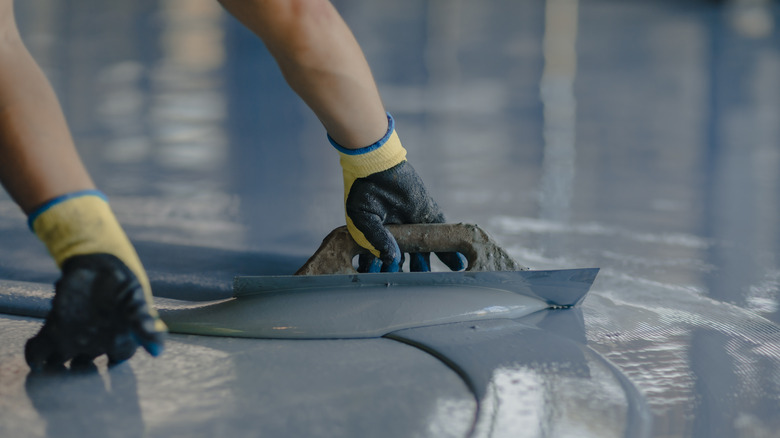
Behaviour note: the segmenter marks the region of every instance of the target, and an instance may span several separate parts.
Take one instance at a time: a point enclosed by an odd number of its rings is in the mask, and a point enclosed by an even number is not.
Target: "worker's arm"
[[[368,65],[362,51],[349,28],[329,1],[325,0],[220,0],[224,7],[241,22],[261,38],[277,62],[287,82],[314,112],[323,124],[330,136],[342,146],[352,149],[372,144],[383,136],[387,127],[384,108]]]
[[[339,151],[344,172],[346,217],[349,230],[358,243],[371,251],[382,263],[361,262],[362,270],[397,270],[402,257],[394,238],[383,224],[444,222],[443,214],[427,193],[421,180],[406,159],[406,153],[396,134],[393,119],[386,113],[366,59],[351,31],[331,3],[326,0],[220,0],[227,10],[262,39],[277,62],[287,82],[313,111],[324,125],[331,143]],[[463,259],[454,253],[439,255],[452,269],[463,269]],[[428,270],[427,255],[420,254],[412,256],[412,270]]]
[[[26,214],[30,214],[35,207],[59,195],[86,189],[94,189],[94,185],[86,171],[76,151],[58,101],[48,81],[25,47],[18,33],[13,15],[13,0],[0,0],[0,158],[0,182]]]
[[[104,196],[96,190],[77,153],[57,99],[49,83],[22,43],[13,17],[12,0],[0,0],[0,182],[28,216],[30,227],[43,242],[63,272],[56,286],[52,309],[41,331],[26,344],[26,359],[32,368],[63,364],[69,360],[88,361],[106,353],[112,362],[126,360],[141,344],[154,356],[161,351],[165,329],[153,307],[148,279],[135,251],[113,214]]]

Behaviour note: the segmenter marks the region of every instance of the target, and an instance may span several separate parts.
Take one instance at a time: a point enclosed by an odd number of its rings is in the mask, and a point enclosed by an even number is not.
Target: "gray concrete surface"
[[[451,326],[441,338],[431,333],[358,341],[279,341],[173,336],[166,355],[154,361],[143,354],[110,371],[101,363],[96,374],[38,379],[29,377],[20,352],[25,338],[34,333],[41,320],[8,316],[0,318],[0,436],[83,436],[83,430],[139,436],[267,435],[278,436],[630,436],[633,432],[658,437],[776,437],[780,428],[780,226],[780,37],[777,2],[623,1],[336,1],[364,47],[410,159],[452,222],[478,223],[521,264],[535,269],[602,268],[575,324],[532,321],[495,322],[496,337],[454,336],[462,327]],[[284,84],[270,57],[255,39],[209,1],[84,2],[36,0],[16,3],[26,41],[55,84],[85,160],[139,249],[159,296],[202,301],[230,297],[232,276],[290,274],[315,250],[327,232],[343,223],[341,174],[318,122]],[[31,294],[44,294],[57,273],[14,205],[5,196],[0,199],[0,279]],[[538,339],[556,339],[564,352],[558,355]]]

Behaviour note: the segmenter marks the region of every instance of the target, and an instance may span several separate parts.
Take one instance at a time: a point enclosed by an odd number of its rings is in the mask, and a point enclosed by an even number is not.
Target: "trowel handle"
[[[521,267],[500,247],[492,239],[487,233],[475,224],[428,224],[386,225],[387,229],[393,234],[402,252],[406,253],[427,252],[461,252],[468,261],[467,271],[512,271],[528,269]],[[320,247],[306,263],[295,273],[297,275],[356,274],[352,260],[357,254],[369,253],[353,240],[346,227],[342,226],[333,230],[323,241]]]

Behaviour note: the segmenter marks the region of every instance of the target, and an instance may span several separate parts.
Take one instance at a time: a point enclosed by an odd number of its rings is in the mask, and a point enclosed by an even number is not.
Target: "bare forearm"
[[[94,187],[78,156],[57,99],[49,83],[20,40],[12,19],[0,16],[0,94],[0,181],[12,197],[26,213],[47,200],[62,194]],[[0,11],[4,15],[9,11]]]
[[[319,118],[330,135],[340,144],[348,148],[356,148],[368,145],[380,139],[387,131],[387,121],[382,103],[369,67],[361,50],[349,28],[329,1],[323,0],[220,0],[224,7],[262,39],[274,57],[291,88],[303,99]]]

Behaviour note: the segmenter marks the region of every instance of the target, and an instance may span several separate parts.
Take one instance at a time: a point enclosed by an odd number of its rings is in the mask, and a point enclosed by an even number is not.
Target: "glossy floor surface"
[[[172,334],[164,357],[153,359],[142,353],[116,368],[60,375],[30,375],[22,357],[23,342],[38,330],[40,318],[0,314],[0,436],[531,436],[776,437],[780,428],[780,61],[780,5],[776,2],[635,1],[364,1],[335,1],[363,47],[411,160],[452,222],[479,223],[519,262],[534,269],[602,268],[590,293],[576,310],[545,310],[520,318],[403,329],[378,339],[270,340]],[[232,276],[292,274],[331,229],[343,224],[341,176],[338,161],[316,119],[287,87],[263,45],[209,0],[118,1],[16,1],[18,21],[28,46],[56,88],[84,160],[137,246],[158,295],[164,299],[215,300],[231,297]],[[0,288],[7,299],[46,304],[57,270],[5,194],[0,195]]]

